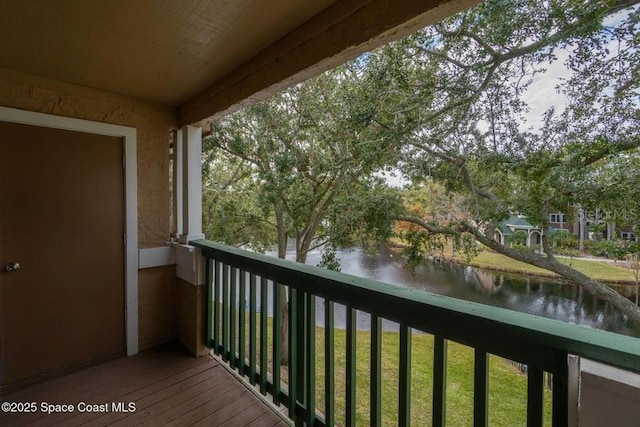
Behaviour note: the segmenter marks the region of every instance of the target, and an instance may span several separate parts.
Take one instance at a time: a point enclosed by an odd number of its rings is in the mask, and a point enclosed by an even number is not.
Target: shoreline
[[[488,266],[478,263],[471,262],[467,264],[458,259],[454,258],[443,257],[441,262],[447,262],[459,265],[468,265],[483,270],[502,273],[509,273],[523,276],[545,278],[557,280],[570,284],[573,282],[560,276],[555,273],[551,272],[546,273],[544,272],[537,273],[515,269]],[[611,280],[598,280],[608,285],[621,286],[634,286],[637,284],[633,281],[620,279],[615,279]]]
[[[484,264],[472,260],[468,263],[463,262],[459,257],[453,257],[442,255],[431,255],[426,257],[432,262],[439,263],[444,262],[459,265],[466,265],[483,270],[496,273],[505,273],[532,278],[533,277],[557,280],[568,284],[572,284],[572,282],[552,272],[541,271],[537,272],[522,270],[517,268],[499,267]],[[617,287],[626,286],[635,286],[636,282],[632,280],[620,279],[605,280],[599,279],[594,279],[608,285]],[[389,245],[389,248],[399,253],[403,249],[403,245],[397,243]],[[582,260],[576,256],[575,260]],[[591,262],[602,262],[600,261],[588,261]]]

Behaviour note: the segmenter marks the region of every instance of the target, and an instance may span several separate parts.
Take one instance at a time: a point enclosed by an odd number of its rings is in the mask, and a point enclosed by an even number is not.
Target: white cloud
[[[541,128],[544,122],[543,119],[544,113],[551,107],[555,107],[556,113],[561,113],[568,103],[568,99],[563,94],[558,92],[556,88],[561,82],[561,79],[570,77],[573,72],[564,65],[571,53],[570,50],[564,49],[562,50],[558,49],[553,52],[557,55],[557,60],[550,64],[544,64],[546,71],[535,76],[531,84],[523,96],[524,101],[528,103],[530,109],[529,113],[525,116],[526,121],[523,125],[523,129],[528,129],[530,126],[535,131]],[[629,15],[629,10],[624,10],[604,18],[603,25],[607,27],[616,27]],[[612,41],[611,50],[613,51],[614,44]]]
[[[528,103],[530,110],[525,117],[526,123],[522,125],[526,128],[533,127],[534,131],[542,127],[544,113],[553,106],[558,112],[563,110],[568,102],[567,98],[562,94],[557,91],[556,87],[560,82],[562,78],[566,78],[571,75],[571,71],[564,64],[570,53],[565,50],[559,50],[555,52],[558,59],[550,64],[545,64],[546,71],[535,76],[531,84],[523,96],[524,101]]]

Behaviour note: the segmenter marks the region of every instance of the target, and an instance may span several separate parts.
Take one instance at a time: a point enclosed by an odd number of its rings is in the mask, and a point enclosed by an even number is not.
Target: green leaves
[[[375,173],[393,163],[396,155],[395,141],[388,131],[388,114],[381,109],[387,80],[384,73],[365,73],[366,59],[360,59],[300,84],[273,97],[245,109],[215,124],[206,145],[206,152],[226,153],[229,162],[241,162],[249,169],[255,192],[254,196],[275,220],[279,244],[286,244],[286,236],[296,239],[297,261],[304,261],[309,250],[325,242],[326,264],[332,267],[335,260],[335,248],[354,242],[387,237],[390,233],[393,212],[399,198],[373,177]]]

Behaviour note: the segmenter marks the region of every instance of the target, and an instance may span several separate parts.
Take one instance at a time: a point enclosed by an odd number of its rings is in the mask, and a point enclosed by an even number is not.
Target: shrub
[[[623,259],[629,251],[623,245],[615,241],[610,241],[603,240],[599,241],[588,241],[589,244],[585,246],[593,256],[604,256],[613,259]]]
[[[608,253],[608,241],[596,241],[590,240],[592,241],[585,242],[585,247],[592,255],[597,256],[605,256],[606,253]]]
[[[560,248],[569,249],[579,249],[579,239],[574,235],[567,230],[559,230],[553,232],[550,236],[551,243],[556,247]]]
[[[532,252],[533,250],[533,248],[527,247],[526,244],[521,244],[515,243],[517,244],[512,244],[511,248],[522,252]]]
[[[512,247],[520,246],[524,246],[526,247],[527,236],[527,232],[523,231],[524,230],[520,230],[515,232],[511,235],[507,237],[507,241],[512,244]]]

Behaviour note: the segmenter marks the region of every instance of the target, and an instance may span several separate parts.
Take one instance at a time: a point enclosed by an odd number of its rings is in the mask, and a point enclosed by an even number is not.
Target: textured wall
[[[178,338],[193,355],[202,355],[207,354],[208,350],[204,343],[205,325],[203,321],[206,308],[206,290],[205,286],[196,286],[178,278],[178,297],[179,301],[178,310]]]
[[[640,414],[640,376],[631,372],[605,367],[605,370],[614,371],[613,375],[609,372],[600,372],[596,374],[588,372],[581,372],[581,385],[579,419],[580,427],[623,426],[638,426]],[[621,374],[616,375],[617,371]]]
[[[175,273],[175,266],[159,267],[139,270],[139,347],[141,351],[157,345],[175,340],[177,336],[177,328],[178,296],[177,279]]]
[[[169,215],[168,150],[169,132],[176,127],[176,110],[150,104],[113,94],[88,88],[7,70],[0,69],[0,105],[13,108],[133,127],[137,128],[138,190],[138,215],[139,247],[164,246],[169,237]],[[141,350],[176,338],[177,290],[175,266],[139,270],[139,343]]]
[[[176,127],[176,114],[175,110],[141,102],[109,93],[11,71],[0,69],[0,105],[8,107],[133,127],[137,128],[139,247],[163,246],[169,235],[168,139],[170,131]]]

